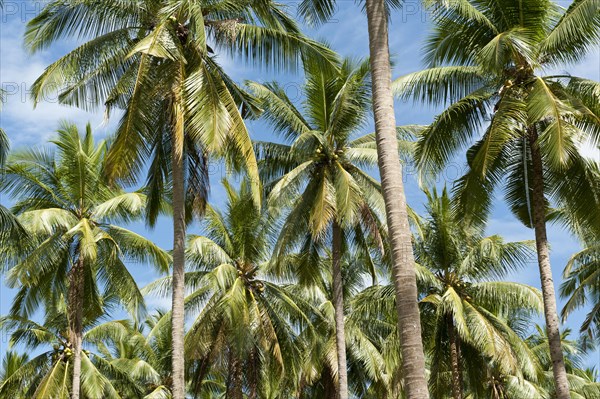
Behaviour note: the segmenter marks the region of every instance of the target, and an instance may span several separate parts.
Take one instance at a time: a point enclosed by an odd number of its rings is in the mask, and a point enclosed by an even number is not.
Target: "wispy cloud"
[[[0,65],[0,78],[2,87],[5,91],[3,108],[0,114],[0,124],[7,132],[11,141],[15,147],[39,144],[52,137],[60,119],[66,119],[82,125],[89,121],[95,129],[96,133],[102,136],[106,134],[109,127],[104,124],[102,112],[91,113],[58,104],[56,96],[50,96],[44,99],[35,109],[30,97],[32,85],[49,63],[59,56],[55,52],[43,51],[38,54],[32,55],[27,52],[23,44],[23,35],[25,30],[23,18],[32,16],[35,9],[32,5],[24,1],[18,2],[6,2],[0,25],[0,47],[2,54]]]

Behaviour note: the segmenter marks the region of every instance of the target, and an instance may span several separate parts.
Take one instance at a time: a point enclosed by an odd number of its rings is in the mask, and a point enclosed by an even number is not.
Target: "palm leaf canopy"
[[[589,170],[595,166],[581,155],[579,148],[587,143],[596,146],[600,141],[600,83],[569,75],[547,75],[549,69],[563,68],[584,58],[600,39],[600,3],[595,0],[574,0],[566,10],[550,0],[515,1],[461,0],[449,2],[426,1],[426,5],[433,16],[434,28],[426,47],[425,58],[429,68],[397,79],[393,86],[399,97],[446,107],[423,132],[416,147],[416,157],[423,181],[436,174],[464,148],[469,147],[467,172],[458,182],[456,190],[464,194],[459,205],[466,216],[482,222],[488,214],[494,187],[505,181],[505,197],[515,215],[527,225],[531,225],[531,145],[539,146],[545,167],[546,194],[548,198],[570,207],[582,219],[590,218],[581,204],[597,203],[597,182],[590,178]],[[594,224],[600,227],[600,219],[594,214]],[[582,201],[570,201],[575,197]]]
[[[303,36],[295,22],[287,15],[283,6],[269,0],[231,1],[151,1],[147,0],[87,2],[68,0],[56,0],[47,4],[39,15],[29,22],[25,38],[28,47],[33,51],[45,48],[62,38],[77,38],[88,40],[49,66],[33,85],[33,98],[38,103],[47,93],[58,91],[60,102],[88,109],[104,104],[108,116],[112,109],[125,110],[108,160],[110,177],[135,181],[143,171],[148,170],[148,185],[151,196],[147,216],[153,224],[160,210],[158,196],[170,189],[170,164],[168,159],[172,149],[187,153],[187,196],[193,210],[201,213],[206,197],[206,170],[201,165],[204,152],[225,157],[235,169],[244,166],[253,183],[255,198],[259,199],[259,182],[255,156],[243,118],[260,112],[253,99],[230,78],[217,62],[217,53],[231,54],[241,60],[274,68],[295,68],[304,59],[313,59],[329,68],[335,57],[334,53],[322,45]],[[175,126],[183,127],[176,133]]]
[[[580,330],[586,339],[597,342],[600,340],[600,244],[599,236],[594,227],[579,224],[577,218],[567,211],[561,210],[554,213],[556,220],[567,225],[578,234],[582,249],[573,254],[566,264],[563,274],[563,281],[560,287],[561,296],[567,299],[562,311],[562,317],[565,322],[567,317],[575,311],[586,306],[590,308],[581,326]],[[590,212],[595,211],[590,208]]]
[[[574,340],[570,338],[571,330],[567,328],[561,334],[561,340],[567,373],[571,396],[574,398],[594,398],[600,396],[600,384],[597,380],[594,369],[584,369],[583,366],[586,350],[584,342],[580,340]],[[539,360],[545,371],[544,375],[537,382],[532,384],[532,386],[537,386],[541,392],[548,392],[544,397],[552,397],[554,394],[554,383],[551,370],[551,360],[549,354],[548,336],[542,326],[536,326],[534,333],[529,336],[526,341],[531,350]]]
[[[70,397],[73,360],[72,342],[68,334],[68,324],[65,305],[59,302],[47,308],[44,320],[40,323],[20,316],[7,316],[0,319],[0,329],[10,337],[9,347],[18,346],[36,354],[12,360],[10,364],[4,366],[4,376],[0,385],[0,395],[19,399],[32,398],[38,399],[49,398],[65,399]],[[116,340],[126,341],[122,330],[115,326],[127,327],[128,322],[112,322],[102,323],[99,318],[89,317],[84,322],[84,331],[83,340],[86,350],[82,351],[82,395],[87,398],[95,398],[99,397],[117,399],[128,397],[142,397],[144,393],[144,381],[131,369],[127,369],[107,358],[103,347],[100,343],[99,336],[110,336]]]
[[[259,392],[276,392],[286,386],[282,380],[296,376],[303,348],[299,333],[311,335],[309,314],[314,314],[315,309],[309,302],[292,294],[289,287],[290,281],[278,279],[270,271],[268,266],[272,252],[276,224],[265,208],[257,209],[254,203],[249,182],[244,181],[238,190],[225,181],[228,203],[223,211],[208,206],[204,226],[205,236],[189,235],[187,246],[188,270],[186,274],[186,313],[196,316],[186,337],[186,355],[190,363],[190,390],[199,394],[214,389],[214,380],[235,378],[241,367],[254,372],[246,374],[244,385]],[[169,295],[172,278],[166,277],[146,286],[145,292],[161,295]]]
[[[156,245],[138,234],[118,225],[133,220],[143,214],[146,198],[142,193],[128,193],[114,185],[109,185],[103,174],[107,149],[105,142],[94,143],[90,125],[82,136],[74,125],[64,123],[58,132],[58,136],[53,142],[55,149],[39,150],[35,149],[13,154],[3,170],[4,176],[0,187],[10,194],[15,202],[12,210],[30,237],[28,240],[10,240],[0,255],[9,287],[18,287],[11,313],[29,318],[40,306],[46,306],[66,296],[67,282],[71,268],[80,258],[85,264],[85,293],[84,312],[97,315],[107,303],[119,303],[134,315],[139,316],[144,312],[144,300],[124,262],[128,260],[148,263],[163,271],[168,269],[170,256]]]
[[[118,374],[123,376],[119,382],[132,381],[130,386],[124,384],[119,386],[122,397],[160,398],[170,394],[171,375],[170,370],[171,345],[169,325],[157,325],[156,320],[162,319],[163,313],[157,312],[148,317],[143,323],[134,323],[128,320],[112,320],[92,327],[85,333],[85,340],[94,347],[101,358],[106,370],[115,370]]]
[[[465,391],[477,393],[475,397],[484,397],[487,387],[486,369],[492,365],[504,374],[537,381],[542,372],[541,364],[523,340],[528,329],[527,320],[543,310],[541,294],[537,289],[523,284],[500,281],[510,273],[526,265],[535,253],[531,242],[504,242],[500,236],[486,236],[478,224],[468,225],[456,210],[452,199],[445,189],[440,194],[436,190],[426,191],[428,201],[425,216],[410,212],[414,234],[414,247],[425,347],[430,359],[430,386],[432,398],[446,398],[451,389],[450,334],[455,336],[461,352],[459,359]],[[354,301],[354,312],[366,320],[384,320],[392,324],[395,316],[393,286],[374,286],[359,294]],[[386,361],[391,365],[400,363],[397,358]]]
[[[383,211],[383,200],[379,183],[368,173],[373,171],[378,159],[374,133],[357,137],[358,130],[365,126],[369,108],[370,91],[368,61],[356,62],[345,60],[337,71],[324,70],[317,65],[307,65],[305,82],[301,90],[302,101],[300,108],[290,100],[282,87],[275,83],[248,82],[248,85],[264,110],[263,117],[283,139],[283,143],[256,142],[257,153],[260,158],[261,175],[266,185],[269,205],[274,209],[288,209],[277,248],[278,254],[299,244],[303,239],[302,232],[309,232],[316,240],[323,239],[334,221],[348,231],[360,225],[365,230],[360,236],[380,236],[376,228]],[[410,139],[419,130],[419,126],[398,127],[398,139],[403,156],[409,154],[411,149]]]
[[[583,321],[580,330],[584,335],[584,339],[597,342],[600,337],[600,308],[598,304],[600,296],[600,245],[599,241],[600,233],[600,226],[596,225],[597,215],[599,209],[591,203],[583,204],[573,200],[570,205],[565,205],[561,208],[553,210],[549,215],[550,221],[570,230],[579,242],[581,248],[573,254],[566,264],[563,273],[563,280],[560,286],[560,294],[566,300],[561,313],[563,321],[566,321],[570,314],[581,308],[588,307],[589,311]],[[590,179],[596,186],[600,180],[600,170],[598,165],[592,163],[586,172]],[[576,199],[579,190],[585,190],[586,184],[581,184],[576,181],[572,181],[568,183],[573,189]],[[580,217],[581,212],[587,213],[588,217],[584,218]]]
[[[4,240],[11,239],[21,240],[25,238],[25,232],[16,219],[4,206],[0,205],[0,238]],[[0,128],[0,166],[1,168],[4,164],[9,151],[10,144],[7,136],[4,130]],[[4,100],[4,90],[0,89],[0,111]],[[0,174],[0,181],[2,178]]]

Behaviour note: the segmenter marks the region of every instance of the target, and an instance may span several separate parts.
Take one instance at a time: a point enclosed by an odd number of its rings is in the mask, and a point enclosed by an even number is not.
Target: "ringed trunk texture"
[[[181,107],[176,103],[173,110],[173,119],[174,123],[172,153],[173,205],[173,264],[172,287],[172,376],[173,380],[172,389],[172,399],[185,399],[185,378],[184,341],[184,301],[185,289],[184,284],[186,227],[185,216],[185,191],[184,180],[183,113]]]
[[[538,144],[538,135],[535,127],[530,130],[529,138],[532,160],[532,195],[533,219],[537,252],[544,306],[544,312],[554,379],[556,399],[571,399],[565,366],[562,349],[555,293],[549,254],[546,226],[546,207],[544,193],[543,163]]]
[[[69,338],[72,344],[73,358],[72,390],[71,399],[80,399],[81,371],[81,357],[82,347],[83,325],[84,278],[84,262],[82,257],[74,264],[70,273],[69,292]]]
[[[462,380],[461,371],[460,366],[459,345],[454,328],[452,320],[449,317],[447,322],[450,346],[451,367],[452,371],[452,391],[453,399],[463,399]]]
[[[347,371],[344,311],[343,284],[341,261],[342,253],[342,231],[337,221],[334,221],[332,231],[332,276],[333,302],[335,317],[335,326],[338,372],[337,393],[339,399],[348,399],[348,386]]]
[[[391,73],[388,37],[388,23],[384,0],[366,0],[366,7],[368,24],[374,115],[379,166],[392,252],[393,272],[403,364],[403,376],[407,399],[425,399],[429,398],[425,369],[425,360],[422,342],[420,317],[418,305],[418,295],[410,230],[408,221],[406,200],[404,192],[402,170],[399,158],[391,82]]]

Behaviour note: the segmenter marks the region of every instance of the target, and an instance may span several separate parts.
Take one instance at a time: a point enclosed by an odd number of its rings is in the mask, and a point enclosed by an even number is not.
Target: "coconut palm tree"
[[[568,299],[562,311],[563,322],[575,310],[589,304],[591,305],[591,309],[587,315],[581,327],[581,332],[587,334],[590,339],[600,342],[600,241],[588,241],[588,243],[583,249],[572,256],[565,267],[563,274],[564,280],[560,288],[561,296]]]
[[[600,383],[592,371],[583,369],[583,361],[586,349],[582,342],[570,339],[571,330],[567,329],[561,332],[561,338],[570,392],[571,398],[595,398],[600,397]],[[543,327],[536,325],[534,331],[526,340],[528,345],[537,358],[542,367],[545,372],[541,379],[535,382],[524,380],[522,385],[528,387],[525,392],[530,391],[530,396],[514,396],[518,397],[552,398],[556,397],[556,389],[552,373],[552,363],[548,337]],[[500,393],[504,389],[498,389]],[[504,379],[497,379],[498,382]]]
[[[357,138],[353,137],[366,118],[369,100],[368,78],[369,70],[367,62],[356,64],[346,59],[338,71],[324,70],[317,65],[305,66],[306,82],[303,90],[305,98],[302,111],[295,106],[276,83],[261,84],[253,82],[248,84],[264,111],[264,117],[290,144],[256,143],[261,162],[263,178],[270,182],[268,200],[271,207],[290,207],[276,247],[276,256],[280,257],[289,252],[309,233],[313,242],[326,240],[331,244],[332,298],[335,311],[338,366],[338,391],[341,399],[348,397],[344,324],[344,308],[341,260],[346,246],[344,242],[352,231],[358,231],[354,236],[358,241],[371,235],[375,241],[381,241],[378,219],[383,212],[383,202],[379,184],[360,167],[374,166],[377,159],[375,133]],[[398,128],[397,136],[408,136],[416,127]],[[403,141],[405,151],[409,145]]]
[[[0,239],[11,239],[24,240],[25,232],[16,219],[4,206],[0,205]],[[9,152],[10,144],[7,136],[4,130],[0,128],[0,168],[4,165]],[[0,89],[0,111],[2,106],[4,98],[4,90]],[[0,7],[3,5],[0,1]],[[3,178],[0,174],[0,180]]]
[[[108,369],[115,370],[121,375],[127,376],[121,381],[115,381],[122,397],[143,397],[147,399],[154,399],[170,397],[171,371],[171,345],[170,330],[171,326],[167,323],[159,323],[164,314],[156,311],[142,322],[134,322],[130,320],[115,320],[106,322],[94,327],[85,333],[85,338],[89,345],[95,347],[97,352]],[[134,382],[128,385],[121,382]]]
[[[333,53],[321,45],[302,36],[296,23],[287,16],[281,6],[271,1],[254,0],[244,1],[157,1],[149,0],[129,1],[115,0],[83,3],[75,0],[57,0],[50,3],[27,25],[26,42],[31,50],[40,50],[60,38],[85,36],[90,40],[49,66],[33,86],[34,100],[39,100],[46,93],[64,85],[59,92],[61,102],[85,108],[104,102],[107,112],[117,107],[125,110],[109,158],[108,174],[112,177],[135,181],[150,159],[147,184],[150,192],[148,216],[152,225],[160,209],[158,198],[167,192],[173,204],[174,241],[173,250],[173,342],[174,394],[174,399],[184,399],[184,324],[183,317],[186,220],[191,219],[192,212],[201,213],[206,197],[207,176],[204,153],[223,156],[238,170],[243,164],[251,181],[256,201],[260,198],[260,185],[253,148],[243,118],[257,112],[251,98],[241,90],[217,63],[215,50],[238,55],[242,60],[280,68],[297,65],[302,57],[333,58]],[[186,213],[185,204],[193,206]]]
[[[301,335],[301,339],[304,343],[304,354],[295,378],[298,384],[296,397],[307,399],[312,398],[337,399],[338,373],[336,317],[333,301],[333,278],[331,270],[331,251],[326,247],[329,243],[316,241],[310,234],[305,234],[297,253],[286,254],[283,258],[273,263],[274,270],[278,276],[292,277],[297,283],[287,288],[297,303],[310,303],[317,311],[307,311],[311,319],[312,329],[306,330]],[[356,241],[347,233],[344,242],[344,249],[341,260],[343,287],[344,309],[346,316],[344,326],[347,350],[348,390],[352,396],[365,398],[382,397],[386,390],[375,391],[381,395],[365,396],[376,389],[372,388],[377,382],[381,388],[387,388],[388,380],[384,366],[385,350],[391,348],[384,344],[393,329],[387,322],[381,324],[366,318],[352,318],[356,313],[352,305],[353,298],[364,286],[369,276],[375,282],[384,271],[378,269],[382,257],[375,246]],[[398,342],[397,336],[391,340]]]
[[[415,232],[414,243],[418,280],[421,293],[421,316],[424,326],[424,340],[430,371],[429,389],[433,398],[467,398],[471,393],[476,397],[485,397],[485,371],[492,365],[504,371],[504,375],[510,375],[520,379],[524,376],[535,380],[540,370],[539,364],[521,337],[516,319],[521,320],[527,319],[543,308],[540,291],[523,284],[497,281],[509,272],[525,265],[532,253],[531,243],[523,242],[505,243],[500,236],[484,236],[482,227],[465,225],[462,219],[452,208],[452,201],[445,189],[440,195],[435,190],[427,192],[427,214],[424,218],[411,211],[411,218]],[[377,320],[385,320],[393,324],[393,290],[391,286],[373,286],[354,298],[354,314],[365,319],[365,324]],[[385,363],[394,366],[394,358]],[[395,368],[387,366],[391,375]]]
[[[427,215],[424,219],[414,215],[413,219],[415,226],[415,257],[418,264],[430,273],[428,280],[430,284],[425,297],[421,299],[422,317],[428,327],[424,342],[431,356],[431,373],[430,390],[433,398],[442,398],[451,390],[453,399],[464,399],[464,385],[469,384],[472,391],[478,392],[477,385],[481,380],[482,361],[492,361],[506,374],[515,375],[524,374],[534,379],[538,371],[536,363],[522,339],[511,327],[509,320],[517,311],[529,312],[529,316],[543,310],[541,293],[532,287],[521,284],[496,280],[525,265],[532,255],[531,243],[523,242],[504,243],[500,236],[483,236],[483,229],[463,224],[462,216],[452,209],[452,200],[445,189],[439,196],[435,190],[427,193]],[[449,376],[445,375],[444,370],[450,370]]]
[[[402,383],[399,351],[399,342],[395,316],[387,319],[377,318],[371,318],[363,313],[360,306],[361,291],[364,287],[368,269],[372,261],[367,257],[361,256],[361,251],[346,251],[342,259],[343,270],[344,292],[346,317],[344,328],[346,336],[349,390],[351,397],[372,398],[395,398],[401,396]],[[335,358],[335,313],[330,299],[325,297],[329,300],[321,305],[322,312],[328,316],[329,333],[319,330],[319,339],[324,340],[326,345],[319,351],[311,349],[312,356],[322,353],[320,361],[312,360],[316,364],[325,364]],[[329,363],[329,369],[335,370],[336,364]],[[318,393],[310,398],[327,397]],[[328,374],[322,371],[321,380]],[[336,395],[326,396],[333,399]],[[319,369],[313,366],[313,370]]]
[[[16,372],[25,364],[30,360],[27,354],[20,354],[11,350],[7,350],[4,355],[0,372],[0,386],[3,386],[13,375]],[[26,399],[26,387],[31,385],[30,381],[23,379],[21,388],[15,388],[11,390],[11,397],[18,399]]]
[[[580,154],[577,146],[589,139],[596,143],[600,131],[598,82],[567,75],[543,75],[544,71],[581,60],[600,38],[599,4],[589,0],[574,1],[566,10],[549,0],[534,0],[525,2],[501,1],[456,1],[440,5],[434,0],[427,2],[433,15],[434,28],[426,48],[429,69],[402,77],[395,82],[395,89],[401,98],[411,97],[432,104],[450,104],[434,121],[422,135],[417,151],[418,166],[424,174],[436,173],[451,160],[458,150],[475,141],[482,129],[484,136],[472,146],[468,154],[469,169],[458,185],[457,191],[463,193],[460,207],[465,215],[484,218],[490,207],[493,189],[506,178],[505,194],[512,211],[526,225],[534,229],[545,308],[546,327],[549,331],[558,399],[567,399],[569,394],[560,345],[559,323],[546,234],[547,211],[549,200],[563,203],[582,219],[592,216],[585,211],[593,196],[593,183],[588,172],[590,164]],[[597,219],[589,224],[600,225]]]
[[[186,299],[186,311],[196,317],[186,336],[186,354],[189,366],[189,391],[195,395],[201,395],[218,388],[217,381],[225,381],[222,391],[228,398],[275,398],[285,394],[285,389],[293,389],[299,361],[303,355],[303,344],[299,332],[310,335],[309,311],[314,310],[308,302],[292,296],[285,281],[275,280],[269,269],[275,222],[265,207],[259,209],[254,205],[250,182],[243,180],[238,191],[226,181],[227,203],[223,212],[208,206],[205,219],[205,236],[191,235],[188,239],[188,270],[186,274],[187,288],[190,293]],[[169,292],[172,282],[171,277],[164,277],[146,287],[144,291],[165,294]]]
[[[348,325],[355,328],[349,328],[351,333],[358,330],[364,338],[354,343],[351,352],[363,362],[365,372],[362,378],[364,382],[364,392],[361,397],[372,399],[378,398],[393,399],[405,397],[402,360],[395,302],[395,286],[375,284],[357,293],[350,301],[351,312]],[[385,263],[390,264],[389,258]]]
[[[396,139],[394,106],[391,85],[391,70],[389,40],[389,27],[390,9],[399,7],[402,2],[398,0],[365,0],[364,9],[367,15],[373,103],[378,163],[382,186],[393,261],[394,272],[392,276],[395,287],[402,356],[404,360],[404,376],[408,399],[427,399],[429,395],[425,373],[425,360],[421,337],[421,326],[417,301],[417,289],[406,199],[404,191],[402,168],[397,150],[398,146]],[[299,7],[300,13],[310,22],[323,22],[329,19],[335,12],[337,0],[302,0]]]
[[[128,193],[113,185],[109,185],[104,175],[107,147],[103,141],[95,145],[89,124],[83,137],[75,126],[64,122],[58,132],[58,138],[52,141],[57,150],[30,150],[13,155],[3,170],[4,178],[0,187],[9,193],[16,202],[12,210],[30,237],[28,244],[7,241],[0,258],[5,266],[8,286],[18,288],[11,311],[12,316],[28,319],[42,305],[47,312],[54,302],[67,299],[69,329],[68,342],[73,352],[71,397],[79,397],[82,361],[81,350],[84,318],[99,317],[105,305],[119,303],[137,318],[144,313],[144,300],[135,282],[123,262],[127,259],[150,262],[161,270],[167,270],[171,258],[153,243],[139,235],[114,223],[127,222],[142,215],[146,197],[140,193]]]
[[[563,281],[560,287],[560,295],[567,299],[561,314],[564,323],[570,314],[577,309],[587,306],[591,307],[581,327],[580,332],[585,333],[585,338],[596,342],[600,342],[600,290],[600,226],[584,222],[566,207],[553,212],[552,218],[565,225],[573,231],[581,244],[581,250],[572,255],[567,263],[563,272]],[[600,164],[593,165],[596,187],[595,192],[600,194]],[[600,206],[600,196],[596,195],[596,203],[588,203],[588,214],[596,213]]]
[[[495,365],[491,364],[486,367],[482,377],[484,392],[466,397],[484,397],[494,399],[550,399],[555,397],[553,379],[548,342],[543,327],[535,326],[533,334],[529,331],[525,334],[530,334],[525,341],[534,357],[544,372],[533,379],[525,375],[521,376],[506,374],[500,371]],[[600,384],[593,370],[582,369],[582,356],[584,352],[580,342],[570,340],[568,330],[560,334],[563,343],[564,356],[566,360],[567,375],[570,387],[571,398],[595,398],[600,397]],[[530,326],[526,320],[527,330]]]
[[[39,323],[25,317],[15,316],[8,316],[0,319],[0,328],[5,332],[10,334],[9,346],[24,346],[25,349],[36,353],[34,357],[22,356],[18,358],[13,356],[10,367],[5,369],[7,374],[0,385],[0,396],[5,397],[30,398],[53,398],[68,399],[71,386],[70,376],[74,373],[75,364],[72,332],[66,311],[66,303],[59,302],[47,305],[44,321]],[[136,374],[129,370],[122,370],[109,364],[100,353],[86,350],[81,352],[81,376],[84,383],[81,388],[83,397],[96,398],[121,398],[124,392],[131,398],[142,397],[143,391],[131,376]],[[87,344],[89,335],[98,335],[98,329],[107,330],[97,317],[85,318],[85,325],[82,339]]]

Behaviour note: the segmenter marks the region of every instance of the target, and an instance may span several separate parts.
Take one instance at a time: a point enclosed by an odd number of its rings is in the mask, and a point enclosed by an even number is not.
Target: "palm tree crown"
[[[201,394],[214,390],[216,381],[226,381],[222,390],[231,398],[241,398],[245,391],[251,398],[276,397],[285,389],[293,389],[304,343],[299,338],[300,333],[310,334],[308,311],[314,310],[308,302],[292,295],[287,286],[274,276],[269,267],[275,231],[273,218],[265,208],[257,209],[253,201],[249,182],[244,181],[238,191],[225,181],[228,202],[223,212],[208,206],[205,221],[206,236],[191,235],[188,239],[188,259],[186,311],[197,315],[186,336],[186,355],[189,362],[190,392]],[[148,292],[169,293],[171,278],[165,277],[144,288]]]
[[[581,244],[582,249],[571,256],[567,263],[563,272],[563,281],[560,287],[561,296],[567,299],[562,311],[563,322],[574,311],[587,305],[591,307],[581,326],[580,331],[585,334],[585,339],[589,339],[593,342],[600,343],[600,236],[596,230],[597,226],[581,225],[571,213],[557,210],[558,220],[570,225],[572,229],[576,231]],[[599,208],[590,207],[590,212],[595,212]],[[600,181],[600,172],[596,171],[596,176]]]
[[[205,200],[198,169],[198,151],[209,150],[212,154],[225,155],[237,165],[245,164],[254,184],[254,191],[257,196],[259,184],[253,150],[242,118],[258,112],[250,97],[229,77],[216,61],[216,51],[234,54],[252,63],[264,63],[276,67],[292,67],[300,61],[300,54],[322,60],[323,56],[333,58],[333,53],[321,45],[302,36],[295,22],[289,18],[280,6],[270,1],[225,2],[147,1],[124,2],[120,0],[102,2],[86,2],[57,0],[50,3],[28,25],[25,42],[34,51],[45,48],[61,38],[84,37],[92,39],[49,66],[36,82],[33,88],[35,101],[39,101],[49,91],[59,90],[61,102],[87,109],[104,103],[107,112],[119,107],[125,110],[109,159],[110,166],[108,173],[116,177],[131,177],[142,173],[150,154],[154,160],[150,162],[149,187],[164,190],[170,167],[164,159],[173,147],[179,152],[186,148],[190,155],[188,194],[192,194],[190,201]],[[158,210],[151,200],[148,214],[155,218]],[[186,131],[173,140],[171,136],[177,126]]]
[[[0,394],[4,397],[15,397],[19,399],[32,398],[50,398],[67,399],[71,391],[71,381],[70,376],[73,372],[74,358],[73,338],[69,333],[69,324],[64,301],[47,305],[44,321],[38,322],[19,316],[8,316],[0,319],[0,327],[3,332],[10,334],[10,346],[22,346],[28,351],[33,351],[36,355],[7,358],[12,361],[5,366],[5,375],[0,384]],[[115,399],[123,397],[140,397],[144,394],[143,386],[137,382],[135,372],[110,362],[104,355],[94,344],[99,342],[97,336],[106,336],[108,331],[115,333],[115,325],[120,323],[113,321],[101,323],[99,318],[93,316],[86,318],[84,324],[83,341],[90,350],[81,351],[82,391],[85,397],[99,397]]]
[[[421,269],[421,279],[427,291],[421,302],[424,324],[432,327],[425,329],[425,343],[431,357],[431,393],[434,398],[442,398],[450,391],[455,399],[463,398],[464,386],[470,386],[471,391],[483,395],[487,387],[481,382],[487,379],[482,375],[488,361],[511,376],[524,374],[533,379],[537,377],[539,366],[518,333],[513,330],[511,323],[542,311],[542,297],[538,290],[524,284],[496,281],[512,271],[524,266],[531,258],[533,254],[531,242],[517,242],[505,243],[500,236],[484,236],[481,228],[465,225],[461,217],[452,208],[452,201],[445,189],[440,196],[435,190],[428,193],[427,216],[423,218],[414,215],[415,234],[415,258]]]
[[[275,83],[260,83],[252,82],[248,84],[264,111],[263,116],[289,144],[257,142],[256,147],[261,159],[261,175],[268,184],[269,202],[273,207],[278,206],[293,205],[279,241],[279,250],[292,247],[295,240],[303,236],[298,232],[309,231],[315,238],[323,236],[334,221],[345,227],[355,226],[359,221],[376,220],[383,210],[383,202],[379,183],[368,174],[369,168],[376,166],[377,156],[374,133],[356,137],[357,130],[364,126],[369,107],[368,62],[357,64],[345,59],[338,72],[324,71],[316,65],[307,67],[302,108],[298,109],[287,96],[283,88]],[[410,153],[411,144],[407,141],[419,129],[418,125],[397,128],[399,141],[404,154]]]
[[[145,310],[144,301],[135,281],[124,264],[126,258],[150,262],[161,270],[167,270],[170,260],[169,256],[152,242],[139,235],[116,224],[130,221],[142,214],[147,199],[142,193],[127,193],[117,186],[109,184],[104,174],[107,150],[104,141],[95,146],[90,125],[82,138],[76,126],[65,123],[58,132],[58,138],[54,141],[57,151],[32,150],[15,154],[3,170],[4,174],[1,188],[9,192],[16,201],[13,211],[30,238],[25,243],[21,240],[8,240],[0,257],[7,270],[7,281],[9,286],[18,288],[11,311],[12,315],[28,318],[42,305],[46,311],[56,304],[66,300],[68,311],[69,332],[67,336],[74,355],[71,392],[72,398],[78,398],[82,363],[81,349],[85,318],[99,317],[110,303],[119,303],[135,317],[141,316]]]
[[[574,210],[584,219],[590,215],[582,204],[595,203],[593,178],[588,171],[591,163],[581,156],[578,147],[588,141],[597,142],[600,137],[600,99],[597,82],[569,75],[543,75],[547,70],[559,68],[582,59],[598,40],[597,3],[586,0],[574,1],[566,11],[549,0],[535,0],[515,4],[511,1],[457,1],[446,6],[435,6],[433,0],[429,3],[436,24],[425,51],[429,68],[397,79],[394,83],[398,96],[433,104],[450,104],[423,133],[416,149],[416,159],[423,177],[437,172],[455,156],[458,150],[475,140],[483,129],[483,137],[468,151],[469,169],[456,188],[466,194],[459,199],[466,216],[485,219],[495,187],[506,178],[505,196],[514,214],[528,226],[533,226],[532,195],[532,166],[529,137],[534,126],[544,166],[545,193]],[[582,201],[568,201],[576,195]]]
[[[264,179],[270,183],[268,200],[271,207],[289,207],[276,249],[278,258],[304,241],[304,247],[318,254],[319,244],[330,243],[332,266],[332,299],[335,309],[338,364],[338,393],[341,399],[348,398],[346,374],[343,289],[341,261],[347,245],[344,241],[352,239],[359,246],[371,245],[382,248],[381,216],[383,212],[383,199],[379,183],[362,168],[375,166],[377,159],[375,133],[355,138],[356,131],[365,123],[369,101],[368,62],[358,64],[346,59],[336,71],[324,70],[315,64],[305,66],[306,78],[302,111],[295,106],[277,84],[248,83],[264,110],[264,118],[291,144],[257,143],[258,152],[262,157],[261,166]],[[409,136],[417,127],[398,127],[398,136],[402,139]],[[405,151],[410,145],[399,139]]]
[[[543,75],[547,70],[580,60],[600,38],[599,3],[588,0],[574,1],[566,11],[549,0],[534,0],[525,2],[464,0],[441,5],[433,1],[427,1],[434,17],[435,27],[425,51],[430,68],[398,79],[395,83],[398,95],[436,104],[445,103],[450,104],[423,133],[416,150],[417,162],[423,174],[437,173],[465,145],[473,143],[467,155],[469,169],[455,187],[460,196],[458,206],[467,219],[483,222],[489,212],[493,191],[503,181],[506,199],[513,213],[527,226],[534,228],[547,327],[551,344],[558,399],[569,398],[568,383],[560,346],[559,324],[546,229],[549,199],[568,209],[574,216],[590,225],[600,226],[599,214],[587,212],[589,204],[598,204],[591,163],[580,154],[579,147],[588,141],[598,143],[600,129],[598,83],[569,75]],[[484,135],[473,144],[482,129]]]
[[[66,279],[73,264],[79,259],[85,260],[86,303],[82,306],[87,310],[100,307],[103,302],[100,289],[112,300],[117,300],[135,316],[144,310],[144,301],[132,277],[123,263],[125,259],[149,261],[163,271],[168,267],[169,257],[152,242],[133,232],[118,226],[119,223],[131,221],[140,216],[144,209],[145,195],[136,192],[128,193],[115,186],[109,185],[103,175],[107,147],[104,142],[94,143],[90,125],[82,137],[74,125],[64,123],[53,143],[57,150],[31,150],[14,154],[5,167],[2,188],[10,194],[16,202],[12,210],[33,240],[29,245],[14,243],[1,255],[9,269],[7,273],[9,285],[21,287],[13,306],[13,313],[28,316],[50,299],[65,295]]]

